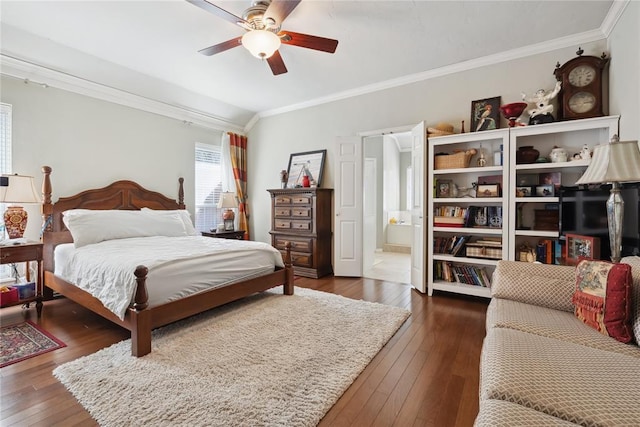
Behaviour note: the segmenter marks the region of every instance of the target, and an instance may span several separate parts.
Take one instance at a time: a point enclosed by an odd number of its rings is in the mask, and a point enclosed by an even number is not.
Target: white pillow
[[[175,237],[187,235],[183,221],[178,214],[170,215],[151,215],[140,211],[118,210],[72,210],[63,213],[63,221],[72,234],[75,247],[78,247],[107,240],[136,237],[163,236]]]
[[[186,233],[191,236],[197,236],[202,235],[195,228],[192,221],[191,217],[188,211],[183,209],[175,210],[156,210],[144,207],[142,209],[143,212],[148,213],[159,215],[167,215],[178,214],[183,221]]]

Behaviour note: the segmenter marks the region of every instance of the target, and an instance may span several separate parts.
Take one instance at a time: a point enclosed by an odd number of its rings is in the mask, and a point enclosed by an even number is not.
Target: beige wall
[[[1,101],[12,105],[13,172],[35,176],[37,189],[41,186],[41,165],[52,166],[53,199],[74,194],[85,189],[102,187],[116,180],[127,179],[135,181],[147,188],[177,198],[178,178],[185,177],[185,202],[193,213],[194,195],[194,145],[196,141],[216,145],[220,143],[221,132],[187,125],[177,120],[53,88],[46,88],[11,78],[2,77]],[[40,220],[28,222],[27,237],[38,239]],[[39,206],[32,206],[27,209],[33,219],[39,216]]]

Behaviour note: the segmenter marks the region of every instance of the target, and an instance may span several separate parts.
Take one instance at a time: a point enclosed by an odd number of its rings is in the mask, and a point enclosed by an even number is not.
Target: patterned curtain
[[[248,221],[249,216],[247,202],[247,140],[246,136],[242,136],[229,132],[231,161],[236,187],[236,192],[239,204],[238,215],[238,228],[245,231],[245,239],[250,240]]]

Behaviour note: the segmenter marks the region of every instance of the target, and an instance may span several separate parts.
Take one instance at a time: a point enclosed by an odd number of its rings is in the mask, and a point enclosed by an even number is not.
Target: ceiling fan
[[[210,56],[241,45],[245,46],[253,55],[261,59],[266,59],[274,75],[286,73],[287,69],[278,50],[281,44],[287,44],[332,53],[336,50],[338,41],[331,39],[310,35],[281,30],[281,25],[286,18],[302,0],[254,0],[251,6],[244,11],[242,18],[235,15],[205,0],[185,0],[190,3],[243,28],[248,31],[242,36],[199,50],[201,54]]]

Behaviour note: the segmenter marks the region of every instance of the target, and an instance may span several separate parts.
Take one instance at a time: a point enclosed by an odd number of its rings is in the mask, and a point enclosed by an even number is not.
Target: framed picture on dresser
[[[288,176],[286,188],[299,188],[304,187],[304,176],[308,178],[309,186],[314,187],[321,187],[324,163],[327,150],[323,150],[311,151],[291,154],[287,172]]]

